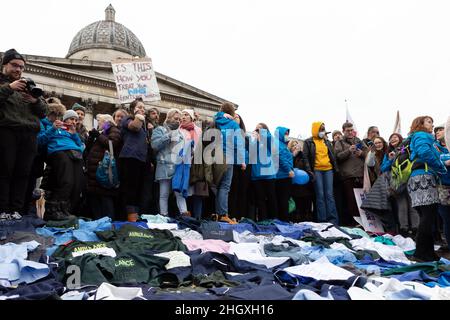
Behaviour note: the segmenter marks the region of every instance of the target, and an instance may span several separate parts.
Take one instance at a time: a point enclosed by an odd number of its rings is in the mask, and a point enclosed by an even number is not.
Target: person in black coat
[[[107,216],[114,219],[116,210],[115,205],[118,194],[118,189],[107,189],[103,187],[97,182],[96,175],[98,165],[102,160],[106,151],[109,150],[109,141],[112,141],[114,156],[117,160],[121,150],[122,144],[121,134],[119,129],[111,116],[106,114],[97,114],[98,130],[94,129],[90,131],[87,143],[89,150],[86,161],[87,165],[87,182],[88,202],[94,219],[98,219]]]

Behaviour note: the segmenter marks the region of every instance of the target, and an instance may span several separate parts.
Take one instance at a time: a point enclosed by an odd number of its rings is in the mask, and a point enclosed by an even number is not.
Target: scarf
[[[179,127],[179,123],[177,122],[166,122],[167,127],[171,130],[177,130]]]
[[[189,133],[190,137],[190,140],[194,140],[195,136],[195,124],[192,122],[185,124],[181,124],[180,128],[185,130]]]

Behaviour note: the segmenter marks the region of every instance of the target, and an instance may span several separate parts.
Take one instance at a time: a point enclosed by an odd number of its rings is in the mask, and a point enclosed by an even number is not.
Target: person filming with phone
[[[364,164],[365,158],[369,148],[358,138],[355,135],[353,124],[349,122],[345,122],[342,127],[344,136],[343,139],[336,142],[334,148],[340,173],[343,183],[343,189],[347,210],[344,210],[344,215],[340,220],[343,225],[356,225],[353,216],[359,216],[359,211],[354,194],[354,188],[363,188]]]

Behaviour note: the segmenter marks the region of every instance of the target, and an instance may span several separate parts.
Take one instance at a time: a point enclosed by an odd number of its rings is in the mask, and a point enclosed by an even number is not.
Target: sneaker
[[[237,224],[237,223],[236,219],[232,218],[234,219],[229,218],[229,216],[228,215],[224,215],[220,217],[220,221],[222,222],[226,222],[230,224]]]
[[[3,212],[1,213],[0,214],[0,220],[4,221],[5,220],[9,220],[11,219],[10,214]]]
[[[21,215],[17,212],[16,211],[11,214],[10,215],[10,219],[13,220],[20,220],[22,219],[22,215]]]

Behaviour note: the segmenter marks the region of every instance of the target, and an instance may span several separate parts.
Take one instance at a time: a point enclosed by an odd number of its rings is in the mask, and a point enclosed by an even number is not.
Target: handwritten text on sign
[[[156,101],[161,100],[158,85],[157,85],[155,73],[152,66],[152,61],[148,57],[143,59],[127,60],[118,60],[112,61],[112,66],[116,84],[118,96],[120,103],[129,103],[140,97],[145,101]]]

